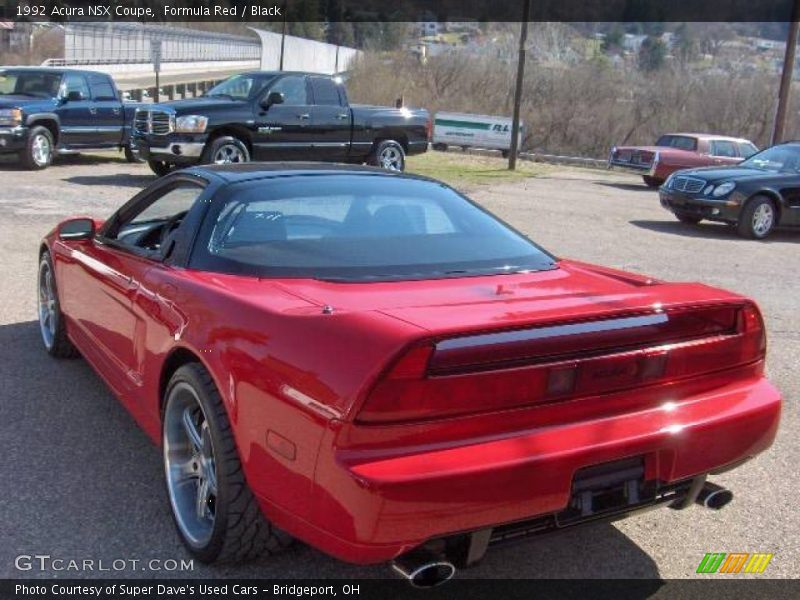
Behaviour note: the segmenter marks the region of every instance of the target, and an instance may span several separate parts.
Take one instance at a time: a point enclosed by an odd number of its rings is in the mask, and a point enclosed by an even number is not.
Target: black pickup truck
[[[345,88],[339,78],[309,73],[263,71],[233,76],[214,87],[201,97],[164,103],[140,108],[135,116],[134,139],[141,154],[156,174],[162,175],[177,167],[195,164],[246,162],[250,160],[311,160],[370,164],[398,171],[405,170],[405,156],[427,151],[431,123],[428,111],[418,109],[349,105]]]
[[[139,160],[136,152],[130,145],[130,131],[136,105],[122,101],[114,82],[107,74],[89,71],[36,67],[0,67],[0,154],[17,154],[23,167],[33,170],[43,169],[50,165],[56,153],[72,153],[89,150],[116,148],[124,150],[127,159],[132,162]]]

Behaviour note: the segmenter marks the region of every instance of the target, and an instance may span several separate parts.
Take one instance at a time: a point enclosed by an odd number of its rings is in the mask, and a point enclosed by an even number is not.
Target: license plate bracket
[[[586,520],[590,520],[617,513],[627,512],[639,506],[655,502],[657,487],[656,482],[646,482],[644,478],[644,457],[640,456],[612,462],[595,465],[578,470],[573,479],[570,502],[567,508],[556,515],[557,525],[563,526]]]

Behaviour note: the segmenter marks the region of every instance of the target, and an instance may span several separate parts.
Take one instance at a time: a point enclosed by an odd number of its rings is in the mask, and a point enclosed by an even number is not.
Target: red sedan
[[[681,169],[736,164],[756,153],[759,149],[751,142],[744,139],[708,134],[690,134],[679,133],[662,135],[653,146],[616,146],[611,149],[608,161],[608,168],[624,170],[642,175],[644,183],[650,187],[659,187],[671,173]]]
[[[734,468],[768,447],[776,436],[781,406],[779,394],[764,377],[765,328],[756,304],[740,295],[699,284],[676,284],[554,257],[452,189],[436,181],[362,167],[248,164],[200,167],[169,174],[141,192],[105,222],[83,217],[64,221],[42,241],[38,282],[40,327],[46,350],[55,357],[84,356],[163,451],[166,485],[178,533],[192,554],[203,561],[241,560],[281,550],[293,536],[343,560],[359,563],[390,561],[417,585],[434,585],[479,559],[490,545],[600,519],[613,519],[662,504],[681,509],[696,501],[720,509],[732,494],[706,481],[707,475]]]

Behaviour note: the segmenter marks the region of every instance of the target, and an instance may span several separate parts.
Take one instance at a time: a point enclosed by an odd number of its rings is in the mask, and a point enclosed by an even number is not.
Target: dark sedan
[[[670,176],[660,189],[660,201],[662,206],[672,212],[682,222],[695,224],[705,219],[734,225],[742,237],[764,239],[777,227],[800,227],[800,142],[790,142],[774,146],[758,153],[736,166],[691,169],[679,171]]]

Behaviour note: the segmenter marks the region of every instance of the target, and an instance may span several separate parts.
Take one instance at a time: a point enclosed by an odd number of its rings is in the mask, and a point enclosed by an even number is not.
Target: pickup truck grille
[[[144,109],[137,109],[135,114],[134,123],[134,128],[137,133],[159,135],[165,135],[174,131],[174,115],[165,111]]]
[[[688,193],[697,193],[703,189],[707,182],[705,180],[683,176],[676,176],[672,182],[670,187],[677,191]]]

